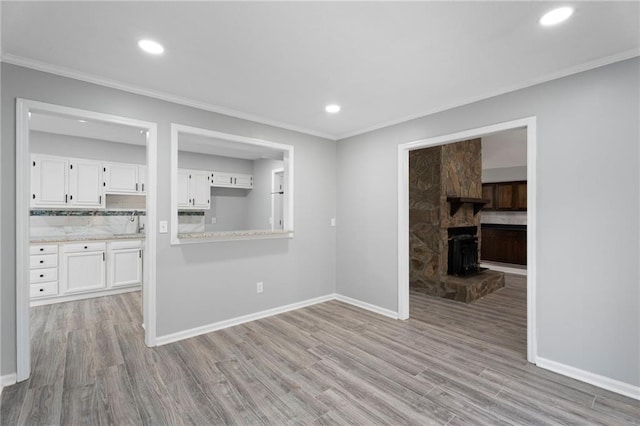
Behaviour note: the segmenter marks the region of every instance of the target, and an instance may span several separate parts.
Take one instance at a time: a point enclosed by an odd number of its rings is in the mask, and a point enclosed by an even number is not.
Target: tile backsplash
[[[504,224],[523,225],[527,225],[527,212],[516,212],[486,211],[481,212],[481,223]]]
[[[139,230],[138,223],[143,226],[145,222],[144,212],[122,211],[114,212],[71,211],[52,211],[41,210],[32,212],[30,219],[30,237],[43,237],[67,235],[102,235],[125,234],[136,234]]]

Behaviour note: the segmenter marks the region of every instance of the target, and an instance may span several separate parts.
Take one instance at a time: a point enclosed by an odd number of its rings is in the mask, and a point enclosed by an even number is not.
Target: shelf
[[[450,215],[453,216],[459,209],[463,204],[473,204],[474,216],[482,209],[482,207],[491,201],[487,199],[464,197],[447,197],[447,201],[451,204]]]

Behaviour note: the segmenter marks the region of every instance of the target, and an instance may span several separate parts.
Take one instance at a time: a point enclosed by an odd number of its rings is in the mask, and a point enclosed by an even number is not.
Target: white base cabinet
[[[143,240],[119,240],[117,241],[94,241],[66,243],[32,244],[30,251],[30,295],[33,305],[40,305],[84,298],[101,296],[135,290],[141,287],[143,279]]]
[[[101,243],[91,243],[69,244],[64,245],[63,248],[61,267],[61,290],[63,294],[69,294],[106,289],[106,243]]]
[[[116,288],[142,284],[142,248],[141,241],[128,241],[124,242],[113,242],[109,243],[108,255],[109,261],[109,288]]]

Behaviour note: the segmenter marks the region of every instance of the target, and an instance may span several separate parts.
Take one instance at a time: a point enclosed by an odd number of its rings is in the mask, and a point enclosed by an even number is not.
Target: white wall
[[[393,311],[397,311],[397,148],[398,144],[532,116],[537,116],[537,288],[538,356],[633,385],[640,386],[639,201],[640,188],[639,163],[639,60],[636,58],[607,66],[343,140],[338,142],[338,176],[337,292]]]
[[[95,85],[2,63],[2,142],[0,154],[2,160],[0,190],[2,202],[1,223],[2,279],[1,283],[2,317],[2,376],[16,371],[15,307],[15,98],[18,97],[139,119],[158,123],[158,220],[170,220],[170,126],[172,122],[292,145],[295,149],[296,191],[295,196],[295,235],[294,239],[247,241],[170,246],[170,234],[159,234],[157,240],[157,331],[160,336],[244,315],[333,293],[335,289],[335,229],[329,226],[329,219],[335,216],[336,143],[328,140]],[[256,281],[264,281],[264,293],[256,294]]]

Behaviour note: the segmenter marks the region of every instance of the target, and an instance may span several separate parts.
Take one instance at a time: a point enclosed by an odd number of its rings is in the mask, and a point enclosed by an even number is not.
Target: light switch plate
[[[168,233],[168,221],[164,220],[166,221],[159,221],[159,233]]]
[[[335,227],[336,225],[336,220],[335,218],[331,218],[331,219],[330,223],[331,227]]]

